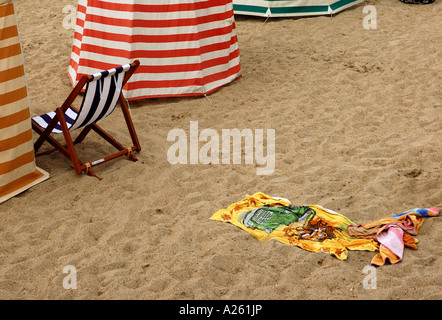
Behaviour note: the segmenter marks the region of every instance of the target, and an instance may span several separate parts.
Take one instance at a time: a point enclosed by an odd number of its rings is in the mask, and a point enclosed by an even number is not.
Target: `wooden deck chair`
[[[91,75],[84,75],[77,84],[63,104],[54,111],[32,118],[32,127],[40,136],[34,144],[34,149],[37,156],[57,150],[71,160],[76,174],[80,174],[84,171],[87,175],[94,176],[101,180],[90,168],[124,155],[133,161],[138,161],[133,152],[141,150],[129,111],[127,102],[122,93],[123,87],[141,63],[137,60],[132,63]],[[91,162],[84,163],[79,160],[74,145],[82,142],[91,130],[96,132],[119,151]],[[99,120],[110,115],[119,102],[132,140],[133,146],[126,148],[95,123]],[[83,100],[79,110],[71,105],[86,84]],[[55,149],[38,154],[37,152],[45,141],[49,142]],[[64,134],[66,147],[56,140],[50,134]],[[75,140],[73,142],[70,131],[83,128]]]

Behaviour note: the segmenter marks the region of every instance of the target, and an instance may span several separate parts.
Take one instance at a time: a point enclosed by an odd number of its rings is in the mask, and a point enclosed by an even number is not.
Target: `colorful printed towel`
[[[216,221],[229,222],[248,232],[260,241],[275,239],[286,244],[296,246],[312,252],[324,251],[344,261],[347,257],[349,250],[356,250],[381,251],[371,262],[376,265],[383,265],[388,258],[393,264],[401,260],[404,244],[411,247],[415,246],[415,240],[411,235],[416,234],[425,217],[438,215],[438,208],[411,210],[397,216],[362,225],[357,225],[343,215],[318,205],[294,206],[286,198],[272,197],[262,193],[257,193],[252,196],[247,196],[242,200],[214,213],[211,219]]]
[[[347,228],[349,235],[357,238],[374,239],[380,244],[379,252],[372,260],[371,264],[379,266],[384,265],[388,259],[392,265],[402,260],[404,248],[406,246],[417,250],[417,240],[412,237],[418,234],[418,230],[423,223],[426,217],[434,217],[439,215],[439,209],[434,207],[426,209],[416,208],[394,216],[393,218],[386,218],[360,225],[352,225]]]

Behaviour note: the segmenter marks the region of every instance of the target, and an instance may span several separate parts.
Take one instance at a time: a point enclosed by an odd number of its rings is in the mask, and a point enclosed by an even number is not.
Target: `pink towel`
[[[398,257],[399,261],[402,260],[404,249],[404,244],[403,237],[404,231],[399,227],[393,225],[389,225],[384,228],[377,234],[376,239],[379,243]]]
[[[388,259],[391,264],[399,263],[402,259],[405,245],[411,248],[417,249],[413,235],[417,235],[420,226],[425,218],[421,215],[416,213],[409,213],[401,216],[394,222],[385,224],[377,233],[375,237],[376,240],[380,245],[379,253],[373,258],[371,264],[379,266],[384,265]]]

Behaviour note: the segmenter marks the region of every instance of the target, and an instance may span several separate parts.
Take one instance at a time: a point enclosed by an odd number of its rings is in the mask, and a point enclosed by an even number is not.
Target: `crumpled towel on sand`
[[[379,252],[372,260],[371,264],[379,266],[384,265],[388,259],[392,265],[402,260],[404,248],[406,246],[413,249],[417,249],[416,244],[418,241],[412,237],[418,234],[418,230],[423,223],[426,217],[435,217],[439,215],[439,209],[435,207],[433,208],[423,209],[419,208],[413,209],[394,216],[393,218],[386,218],[360,225],[352,225],[347,228],[349,235],[358,238],[375,239],[380,245]]]
[[[403,213],[391,218],[387,218],[361,225],[357,225],[343,215],[318,205],[298,206],[291,205],[290,201],[284,198],[272,197],[262,193],[257,193],[252,196],[247,195],[244,199],[214,213],[211,219],[216,221],[229,222],[248,232],[260,241],[275,239],[286,244],[296,246],[312,252],[324,251],[344,261],[347,257],[349,250],[357,250],[380,251],[373,259],[372,264],[383,265],[387,259],[392,263],[397,263],[402,259],[404,244],[414,249],[416,241],[411,235],[416,235],[426,216],[438,216],[438,208],[422,209],[414,209]]]

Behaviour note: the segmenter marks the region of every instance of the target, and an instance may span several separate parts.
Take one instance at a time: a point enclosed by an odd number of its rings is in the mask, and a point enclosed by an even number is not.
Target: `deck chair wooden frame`
[[[133,161],[138,161],[133,152],[139,152],[141,148],[130,114],[127,102],[121,90],[141,63],[137,60],[130,64],[91,75],[84,75],[73,89],[61,107],[56,108],[55,113],[53,112],[47,114],[32,118],[32,127],[39,136],[33,147],[37,157],[58,150],[71,161],[76,174],[78,175],[84,172],[88,175],[96,177],[101,180],[94,172],[91,168],[122,156],[126,156]],[[84,112],[88,112],[84,106],[86,97],[100,100],[105,93],[101,93],[100,89],[104,91],[103,86],[103,82],[108,77],[113,77],[115,78],[124,73],[124,79],[117,83],[116,79],[108,79],[109,83],[114,82],[113,84],[108,84],[107,87],[115,85],[120,94],[114,92],[114,98],[110,103],[106,102],[105,106],[115,104],[109,107],[108,114],[100,117],[94,121],[84,121],[86,125],[78,125],[77,121],[82,113],[84,119]],[[95,132],[119,151],[105,156],[94,161],[84,163],[79,159],[76,151],[74,145],[82,142],[91,130]],[[108,133],[96,124],[97,121],[111,114],[115,108],[118,103],[121,108],[132,140],[133,146],[129,147],[125,147],[117,141]],[[71,105],[83,89],[87,85],[80,110],[77,109]],[[78,113],[73,125],[67,122],[67,111]],[[38,154],[38,151],[45,141],[46,141],[55,148]],[[63,133],[66,145],[63,145],[55,139],[52,134]],[[70,131],[74,129],[79,129],[83,128],[75,140],[73,140]],[[88,92],[89,84],[96,81],[95,88],[101,85],[101,88],[95,90],[95,92]],[[94,100],[90,109],[95,108],[97,104]],[[41,124],[44,117],[46,123]],[[113,98],[105,97],[109,101]],[[48,115],[53,118],[49,121]]]

